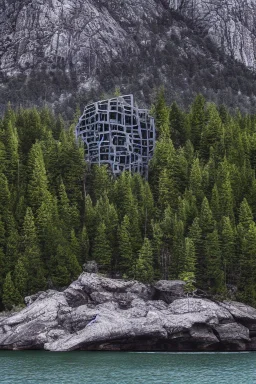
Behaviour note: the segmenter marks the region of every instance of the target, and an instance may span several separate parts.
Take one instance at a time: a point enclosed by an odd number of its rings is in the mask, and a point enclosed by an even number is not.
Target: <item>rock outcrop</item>
[[[229,302],[217,303],[206,299],[186,297],[183,291],[184,283],[179,281],[174,282],[160,281],[154,287],[134,281],[114,280],[94,274],[84,273],[63,292],[51,290],[34,295],[26,300],[28,306],[20,312],[0,319],[0,349],[18,350],[29,349],[43,349],[51,351],[91,350],[144,351],[209,351],[224,350],[239,351],[256,349],[256,309],[237,302]],[[159,299],[159,295],[167,301]]]
[[[180,0],[170,0],[170,7],[175,9],[190,20],[199,27],[203,28],[212,40],[226,53],[237,60],[252,68],[256,67],[255,55],[256,51],[255,38],[255,26],[256,4],[255,0]]]
[[[123,94],[134,94],[139,104],[149,107],[154,99],[156,87],[165,85],[168,102],[175,100],[185,107],[189,104],[196,93],[200,92],[206,95],[208,100],[224,102],[233,108],[243,103],[245,110],[251,110],[255,102],[255,77],[252,71],[247,71],[245,67],[255,68],[255,28],[256,0],[127,0],[123,1],[117,0],[2,0],[0,6],[0,113],[5,107],[7,100],[18,106],[40,105],[51,104],[57,112],[62,111],[69,119],[73,113],[73,108],[78,102],[84,104],[102,99],[102,94],[112,96],[116,86],[120,87]]]

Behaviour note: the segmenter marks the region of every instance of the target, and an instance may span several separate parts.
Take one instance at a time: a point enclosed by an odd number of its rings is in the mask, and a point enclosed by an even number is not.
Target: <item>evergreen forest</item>
[[[9,106],[0,122],[0,308],[9,309],[23,303],[25,296],[46,289],[61,289],[77,278],[85,261],[96,260],[100,273],[108,276],[139,280],[146,283],[161,279],[184,279],[188,293],[193,292],[196,288],[218,298],[230,297],[256,306],[256,115],[242,114],[237,110],[232,116],[226,107],[207,102],[202,95],[197,95],[187,112],[183,111],[175,102],[170,106],[165,103],[164,91],[160,91],[152,108],[157,127],[157,141],[154,155],[149,165],[149,171],[147,180],[138,174],[123,173],[118,177],[113,177],[106,166],[90,166],[85,163],[83,145],[76,142],[74,131],[79,112],[75,117],[69,129],[60,116],[55,117],[49,109],[24,109],[14,110]]]

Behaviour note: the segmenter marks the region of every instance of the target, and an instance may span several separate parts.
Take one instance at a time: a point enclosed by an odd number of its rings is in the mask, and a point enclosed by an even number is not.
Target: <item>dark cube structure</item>
[[[126,170],[143,174],[147,174],[148,164],[153,154],[156,134],[154,118],[149,115],[148,110],[144,109],[140,109],[134,105],[133,95],[126,95],[107,100],[103,100],[86,106],[83,114],[80,118],[76,130],[76,137],[84,142],[86,151],[86,160],[91,164],[109,164],[113,174],[118,174]]]

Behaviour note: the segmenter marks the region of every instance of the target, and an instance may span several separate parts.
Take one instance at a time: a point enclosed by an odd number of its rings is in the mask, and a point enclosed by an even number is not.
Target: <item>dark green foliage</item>
[[[28,293],[32,293],[38,290],[41,290],[45,288],[45,280],[42,260],[41,257],[41,252],[35,226],[34,217],[32,211],[30,207],[28,207],[24,221],[22,239],[22,254],[24,259],[25,265],[28,275]]]
[[[80,264],[86,263],[84,262],[88,261],[89,255],[90,245],[88,233],[86,228],[85,225],[84,225],[81,232],[80,239],[80,254],[78,258]]]
[[[195,289],[195,285],[196,281],[195,278],[196,266],[196,262],[195,247],[192,239],[190,238],[186,238],[185,241],[185,247],[184,251],[185,255],[185,261],[183,270],[179,277],[186,282],[186,290],[187,292],[191,292]]]
[[[142,247],[139,252],[139,256],[136,269],[136,275],[137,279],[143,282],[152,282],[153,278],[154,278],[153,261],[153,253],[150,241],[148,238],[145,238]]]
[[[158,136],[164,138],[168,138],[170,135],[170,128],[169,117],[170,111],[167,105],[165,99],[164,90],[165,89],[161,88],[157,96],[155,105],[154,112],[157,128]]]
[[[202,95],[198,95],[194,101],[191,107],[190,116],[189,114],[190,126],[190,137],[191,141],[194,146],[195,150],[199,150],[200,144],[202,133],[205,127],[206,122],[205,107],[205,100],[203,96]]]
[[[131,233],[130,235],[131,229],[131,224],[128,216],[126,215],[125,215],[118,232],[119,246],[119,252],[120,256],[118,268],[122,274],[122,275],[126,275],[128,277],[133,275],[134,260],[133,253],[132,244]]]
[[[13,283],[11,275],[11,272],[9,272],[6,277],[4,283],[3,288],[2,301],[6,310],[10,310],[21,301],[21,298],[18,292]]]
[[[27,291],[28,279],[28,273],[25,267],[24,259],[21,257],[17,262],[14,271],[14,282],[15,286],[19,293],[21,298],[24,297]]]
[[[56,118],[47,110],[21,110],[16,113],[9,108],[0,125],[0,306],[9,308],[22,302],[24,296],[46,288],[66,286],[81,273],[83,263],[95,259],[99,266],[100,272],[108,275],[139,279],[145,283],[155,279],[182,278],[187,282],[186,288],[189,293],[197,287],[217,295],[226,295],[231,285],[237,287],[237,298],[252,304],[256,304],[256,201],[255,161],[256,147],[256,120],[254,116],[243,116],[240,112],[232,117],[224,107],[218,109],[212,104],[207,104],[202,96],[198,95],[188,113],[182,111],[175,103],[169,108],[161,90],[154,108],[159,135],[154,154],[149,166],[149,178],[146,182],[141,175],[125,172],[115,179],[106,166],[89,168],[85,163],[83,149],[74,139],[74,125],[68,131],[60,117]]]
[[[111,263],[111,255],[112,255],[110,246],[109,241],[107,238],[106,231],[106,225],[102,222],[101,222],[98,227],[96,231],[93,248],[92,252],[92,256],[95,261],[101,266],[103,270],[107,270],[110,267]]]

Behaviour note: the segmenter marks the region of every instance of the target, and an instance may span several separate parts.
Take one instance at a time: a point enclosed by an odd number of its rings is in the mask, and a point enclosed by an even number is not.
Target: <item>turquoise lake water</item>
[[[204,354],[200,353],[190,354],[184,353],[180,354],[170,353],[124,353],[90,352],[52,353],[37,351],[11,352],[6,351],[0,351],[0,384],[23,383],[33,383],[37,384],[46,383],[56,384],[61,383],[78,384],[82,383],[91,384],[196,384],[247,384],[256,383],[256,353],[222,353]]]

